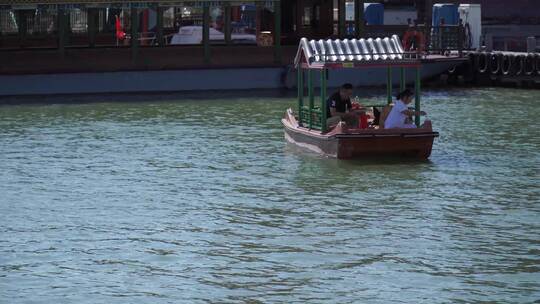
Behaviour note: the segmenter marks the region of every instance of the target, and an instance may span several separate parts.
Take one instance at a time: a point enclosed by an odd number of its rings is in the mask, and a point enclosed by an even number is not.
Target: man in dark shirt
[[[354,127],[358,127],[358,114],[352,110],[352,106],[351,99],[353,92],[353,87],[351,83],[346,83],[340,87],[339,91],[330,96],[327,102],[327,125],[330,126],[335,125],[341,121],[345,121],[349,126]]]

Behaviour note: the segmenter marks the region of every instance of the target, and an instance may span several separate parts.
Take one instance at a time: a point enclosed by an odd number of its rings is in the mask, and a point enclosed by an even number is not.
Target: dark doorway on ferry
[[[286,43],[297,43],[301,37],[305,37],[313,39],[327,38],[333,35],[333,4],[332,0],[290,0],[282,5],[283,27],[283,32],[286,37]]]

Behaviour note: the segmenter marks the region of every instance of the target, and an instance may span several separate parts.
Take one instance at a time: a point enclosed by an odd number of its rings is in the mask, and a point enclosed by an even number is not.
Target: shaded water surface
[[[285,108],[294,105],[294,98],[201,99],[137,97],[138,102],[111,102],[117,97],[89,97],[94,103],[0,106],[0,303],[217,303],[228,302],[271,303],[531,303],[540,301],[540,124],[540,91],[500,89],[427,91],[422,103],[442,137],[437,139],[430,162],[360,161],[338,161],[303,152],[285,144],[279,120]],[[371,101],[385,100],[375,93]]]

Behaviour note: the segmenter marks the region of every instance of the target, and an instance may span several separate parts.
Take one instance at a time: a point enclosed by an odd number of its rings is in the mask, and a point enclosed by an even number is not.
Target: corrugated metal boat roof
[[[368,64],[397,65],[405,63],[420,63],[417,57],[405,52],[398,36],[394,35],[390,37],[371,39],[345,39],[309,40],[305,38],[301,39],[295,60],[295,66],[302,64],[308,68],[316,68],[331,67],[337,64],[348,64],[354,66]]]

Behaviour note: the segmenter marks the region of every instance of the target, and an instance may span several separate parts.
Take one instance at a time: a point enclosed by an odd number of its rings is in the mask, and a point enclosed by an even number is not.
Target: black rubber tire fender
[[[491,74],[496,75],[500,73],[501,69],[501,62],[502,54],[498,54],[494,53],[490,55],[489,60],[489,67]]]
[[[524,69],[523,71],[525,75],[529,76],[533,74],[535,70],[535,59],[533,54],[528,54],[524,59]]]
[[[478,59],[478,67],[477,71],[482,74],[486,72],[489,67],[488,57],[488,53],[482,52],[483,53],[479,53],[477,57]]]
[[[519,55],[515,57],[515,62],[514,66],[515,66],[514,70],[514,74],[515,76],[519,76],[523,74],[524,66],[524,62],[525,56]]]
[[[540,54],[537,53],[535,56],[535,66],[536,74],[539,75],[540,75]]]
[[[504,54],[501,60],[501,70],[503,75],[509,75],[512,69],[512,67],[514,60],[514,56],[510,54]]]

